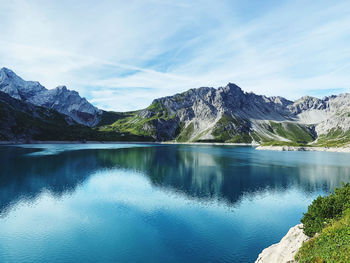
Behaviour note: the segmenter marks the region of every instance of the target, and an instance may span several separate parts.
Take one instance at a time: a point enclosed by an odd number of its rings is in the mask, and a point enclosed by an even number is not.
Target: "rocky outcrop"
[[[76,122],[93,128],[101,122],[105,126],[112,124],[111,120],[126,119],[113,126],[110,130],[151,137],[158,141],[245,143],[258,143],[274,141],[281,141],[302,144],[312,143],[322,137],[320,145],[324,146],[328,139],[339,139],[342,147],[350,138],[350,94],[341,94],[337,96],[331,96],[320,99],[308,96],[303,97],[294,102],[281,97],[268,97],[245,92],[235,84],[231,83],[219,88],[203,87],[166,97],[155,99],[149,107],[138,112],[128,118],[129,114],[114,116],[104,117],[104,112],[91,105],[85,98],[81,98],[76,91],[69,90],[64,86],[60,86],[54,89],[48,90],[37,82],[23,80],[12,71],[4,67],[0,71],[0,91],[4,92],[14,98],[34,105],[56,110],[61,113],[71,117]],[[334,141],[332,145],[337,145]]]
[[[294,102],[288,100],[282,97],[268,97],[245,92],[235,84],[230,83],[226,86],[218,88],[203,87],[178,94],[161,98],[154,100],[151,106],[138,114],[142,119],[155,118],[162,119],[162,123],[170,122],[162,126],[168,129],[159,131],[155,125],[147,126],[148,129],[152,128],[165,136],[159,137],[154,134],[156,140],[175,140],[202,141],[239,142],[288,141],[302,143],[309,143],[315,140],[319,135],[326,135],[330,132],[339,129],[344,132],[350,130],[350,94],[341,94],[337,96],[331,96],[320,99],[308,96],[303,97]],[[173,131],[181,129],[179,133]]]
[[[294,259],[295,256],[302,244],[310,238],[303,233],[303,225],[299,224],[291,228],[288,232],[282,239],[279,243],[273,245],[263,250],[261,254],[259,254],[258,258],[254,263],[290,263],[295,262]]]
[[[5,68],[1,68],[0,71],[0,91],[6,93],[15,99],[24,100],[24,101],[42,91],[43,91],[47,90],[38,82],[34,81],[25,81],[18,76],[12,71],[9,69]]]
[[[329,152],[333,152],[350,153],[350,145],[349,145],[345,147],[330,147],[332,148],[326,147],[308,147],[288,146],[260,146],[256,147],[256,150],[264,150],[283,151],[314,151]]]
[[[54,109],[61,113],[65,114],[71,117],[76,121],[81,124],[92,127],[96,125],[99,121],[101,111],[89,103],[85,98],[81,98],[78,92],[69,90],[64,86],[60,86],[56,88],[51,90],[45,90],[38,93],[34,96],[30,97],[27,101],[35,105],[42,106],[48,108]]]
[[[0,141],[30,142],[32,139],[45,138],[49,137],[53,139],[59,139],[62,135],[64,131],[71,134],[71,125],[76,125],[73,119],[66,115],[61,114],[54,110],[36,106],[14,98],[5,93],[0,91]]]
[[[0,91],[6,93],[12,97],[34,105],[56,110],[61,113],[69,116],[74,120],[79,123],[90,127],[94,126],[99,122],[102,111],[90,104],[86,99],[79,96],[78,92],[69,90],[64,86],[60,86],[52,90],[48,90],[38,82],[24,80],[18,76],[12,71],[6,68],[2,68],[0,71]]]
[[[280,140],[280,136],[274,132],[269,121],[278,122],[294,122],[297,116],[287,108],[294,103],[281,97],[268,97],[245,92],[239,87],[231,82],[227,86],[216,89],[207,87],[192,89],[183,93],[154,100],[151,106],[138,114],[142,118],[151,118],[158,115],[158,118],[170,123],[172,128],[170,133],[165,130],[162,134],[166,134],[162,138],[158,137],[155,139],[160,140],[201,141],[213,141],[239,143],[250,143],[256,141],[262,141],[267,138],[271,140]],[[308,129],[304,128],[305,132],[310,133]]]

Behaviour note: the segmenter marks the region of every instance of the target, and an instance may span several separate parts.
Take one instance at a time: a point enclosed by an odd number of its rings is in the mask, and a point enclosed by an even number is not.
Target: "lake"
[[[123,144],[68,144],[52,145],[35,145],[0,146],[0,262],[173,262],[254,262],[262,249],[280,240],[292,226],[296,225],[312,200],[319,195],[324,195],[343,182],[350,182],[350,154],[318,152],[288,152],[258,151],[251,147],[191,145]]]

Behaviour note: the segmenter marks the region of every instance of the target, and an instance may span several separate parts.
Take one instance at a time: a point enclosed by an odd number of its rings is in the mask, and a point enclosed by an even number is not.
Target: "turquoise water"
[[[253,262],[262,249],[280,240],[290,227],[298,223],[309,203],[318,195],[327,193],[342,182],[350,181],[350,154],[315,152],[289,152],[257,151],[250,147],[119,144],[72,144],[68,145],[38,145],[0,146],[0,262],[189,262]]]

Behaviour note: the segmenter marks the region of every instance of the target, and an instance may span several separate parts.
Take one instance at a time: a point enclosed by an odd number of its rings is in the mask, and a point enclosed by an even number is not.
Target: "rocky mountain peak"
[[[67,87],[64,85],[60,85],[62,86],[58,86],[57,85],[56,90],[64,92],[67,91]]]
[[[304,96],[294,102],[293,105],[290,106],[290,110],[293,112],[297,114],[301,113],[301,112],[313,109],[320,110],[325,109],[326,105],[326,102],[323,100],[319,99],[315,97],[308,96]]]
[[[100,116],[102,112],[88,102],[85,98],[81,98],[78,92],[72,90],[68,90],[66,86],[59,86],[53,90],[48,90],[38,82],[34,81],[26,81],[19,77],[11,70],[7,68],[0,68],[0,90],[14,98],[20,100],[36,105],[57,110],[59,112],[69,116],[82,125],[92,126],[96,125],[99,121]]]
[[[25,81],[14,73],[13,71],[5,67],[0,69],[0,91],[2,91],[8,94],[12,97],[18,99],[24,100],[25,101],[39,92],[46,90],[39,82],[35,81]]]
[[[5,67],[4,67],[0,69],[0,78],[2,79],[7,78],[11,78],[18,77],[13,71]]]
[[[289,105],[293,104],[293,102],[284,98],[285,97],[276,96],[272,96],[274,97],[270,97],[271,101],[274,102],[274,103],[279,105],[285,107]]]
[[[219,93],[220,92],[229,93],[235,95],[243,95],[244,93],[244,91],[237,85],[233,83],[229,83],[224,87],[222,87],[218,88]]]

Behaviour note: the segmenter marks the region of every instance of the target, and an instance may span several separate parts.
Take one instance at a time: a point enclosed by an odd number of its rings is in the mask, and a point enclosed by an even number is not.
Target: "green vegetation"
[[[336,190],[328,196],[324,197],[319,197],[308,207],[308,211],[304,215],[301,221],[304,225],[304,232],[309,236],[314,236],[311,240],[305,242],[296,255],[296,260],[301,263],[324,262],[350,262],[350,184],[343,184],[343,187],[334,189]],[[318,236],[314,234],[319,233]]]
[[[151,104],[147,109],[147,116],[139,116],[140,111],[129,112],[121,114],[119,114],[118,119],[113,123],[109,125],[102,126],[98,128],[99,131],[108,132],[116,132],[122,134],[126,134],[130,135],[147,137],[152,138],[156,133],[156,123],[158,119],[167,121],[175,118],[175,115],[170,115],[167,110],[161,102],[158,101]]]
[[[270,121],[270,131],[275,134],[290,140],[291,141],[296,143],[305,144],[309,142],[311,142],[315,140],[315,136],[308,127],[303,125],[291,123],[289,122],[280,122],[282,123]]]
[[[131,134],[145,136],[152,136],[154,132],[154,128],[152,126],[152,121],[153,119],[142,118],[137,116],[137,114],[133,114],[120,119],[111,125],[106,126],[102,127],[99,128],[99,131],[107,132],[111,131],[123,134]]]
[[[206,140],[202,140],[201,137],[205,136],[210,130],[211,129],[207,129],[203,131],[199,134],[192,140],[195,142],[206,142]]]
[[[262,146],[289,146],[302,147],[304,146],[313,147],[307,143],[313,142],[316,138],[316,134],[312,130],[312,129],[305,125],[297,124],[289,122],[278,122],[268,121],[270,123],[262,124],[263,128],[270,136],[266,135],[262,135],[256,132],[251,132],[250,135],[255,141],[260,142]],[[283,141],[279,138],[282,137],[287,140]]]
[[[236,134],[230,139],[225,142],[229,143],[251,143],[252,141],[252,137],[248,134],[250,133],[239,133],[241,134]]]
[[[113,124],[115,122],[121,119],[132,116],[136,113],[134,112],[119,112],[107,111],[103,111],[100,122],[98,124],[99,127]]]
[[[153,102],[149,107],[147,107],[148,110],[156,112],[160,112],[166,109],[164,108],[163,104],[159,101],[155,101],[157,102]]]
[[[311,147],[311,145],[307,145],[302,143],[293,142],[283,141],[267,141],[260,144],[263,146],[290,146],[299,147],[303,147],[308,146],[306,147]]]
[[[77,141],[75,140],[83,141],[87,140],[94,141],[123,141],[127,140],[136,141],[149,141],[153,139],[151,137],[143,136],[127,133],[123,134],[111,131],[103,131],[96,128],[91,128],[78,124],[73,121],[69,121],[71,125],[66,122],[68,117],[55,111],[41,107],[28,106],[27,104],[17,100],[0,97],[0,123],[1,127],[0,132],[0,140],[23,140],[28,141],[32,140],[51,141]]]
[[[218,142],[237,143],[251,143],[252,141],[252,137],[250,136],[248,131],[244,131],[244,130],[248,130],[244,127],[244,121],[237,118],[233,118],[232,116],[225,115],[224,114],[216,124],[211,134],[215,137],[212,141]]]
[[[343,211],[343,216],[338,220],[334,221],[324,228],[320,234],[320,235],[303,244],[296,256],[296,260],[300,263],[324,262],[331,263],[346,263],[350,262],[350,209]]]
[[[261,136],[260,136],[255,132],[254,131],[250,133],[250,135],[255,142],[261,142],[262,141]]]
[[[341,147],[349,144],[350,140],[350,130],[349,130],[345,132],[343,130],[332,128],[329,133],[324,135],[320,135],[317,141],[317,146],[326,147]]]
[[[194,131],[194,125],[195,124],[191,123],[186,127],[185,127],[176,139],[179,142],[185,142],[189,141]]]
[[[340,217],[343,211],[350,207],[350,183],[344,185],[340,188],[335,188],[334,193],[331,193],[329,196],[323,197],[320,196],[312,202],[312,204],[308,207],[308,211],[304,215],[301,221],[304,225],[304,230],[305,234],[312,237],[315,233],[319,233],[323,228],[330,220],[335,219]]]

